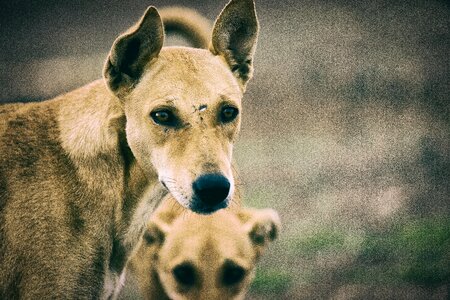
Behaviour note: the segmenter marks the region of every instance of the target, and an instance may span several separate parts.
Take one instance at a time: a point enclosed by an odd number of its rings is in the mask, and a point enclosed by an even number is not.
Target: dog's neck
[[[114,241],[111,260],[111,267],[120,273],[125,259],[138,241],[146,220],[156,207],[167,191],[159,182],[155,172],[144,172],[137,163],[127,143],[125,131],[125,117],[118,99],[109,92],[102,80],[98,80],[66,95],[60,99],[60,108],[58,120],[61,134],[60,138],[63,147],[76,166],[79,178],[90,189],[99,191],[105,200],[105,213],[110,213],[112,222],[110,231]]]

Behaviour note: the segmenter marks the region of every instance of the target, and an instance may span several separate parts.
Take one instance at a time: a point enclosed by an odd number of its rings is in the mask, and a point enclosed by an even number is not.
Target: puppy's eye
[[[150,115],[154,122],[160,125],[169,126],[173,127],[177,125],[177,119],[173,113],[169,110],[157,110],[152,112],[151,111]]]
[[[227,266],[229,267],[225,267],[223,274],[223,282],[224,284],[229,286],[234,285],[240,282],[241,282],[245,275],[245,271],[242,267],[236,266]]]
[[[175,267],[172,272],[174,277],[178,283],[179,283],[186,286],[190,286],[194,285],[196,280],[196,276],[194,268],[191,264],[187,263],[183,263]]]
[[[235,119],[239,112],[237,108],[229,106],[227,106],[222,108],[220,116],[221,122],[226,123],[233,121]]]

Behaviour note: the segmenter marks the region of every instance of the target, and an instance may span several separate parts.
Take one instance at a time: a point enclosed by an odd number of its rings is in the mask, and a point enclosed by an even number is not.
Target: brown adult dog
[[[137,282],[144,299],[181,299],[202,300],[243,299],[254,275],[255,263],[259,259],[268,243],[276,238],[280,228],[280,221],[277,213],[271,209],[257,209],[239,208],[232,210],[226,209],[207,216],[189,213],[178,205],[172,198],[168,197],[157,210],[148,224],[140,245],[128,264],[127,271],[128,278]]]
[[[252,0],[233,0],[223,9],[214,26],[209,50],[180,47],[162,48],[164,38],[163,23],[156,9],[150,6],[138,23],[115,41],[105,64],[104,78],[49,101],[38,103],[5,105],[0,107],[0,299],[83,298],[109,298],[114,289],[130,252],[139,240],[146,218],[168,191],[185,207],[199,213],[210,213],[227,206],[234,187],[231,166],[232,144],[239,130],[241,98],[252,72],[252,58],[257,37],[258,25]]]

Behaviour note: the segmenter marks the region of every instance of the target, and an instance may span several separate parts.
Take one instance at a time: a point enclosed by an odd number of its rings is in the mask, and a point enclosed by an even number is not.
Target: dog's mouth
[[[165,180],[160,180],[160,181],[164,188],[168,190],[170,193],[170,191],[165,182],[163,181]]]
[[[174,184],[174,181],[169,181],[167,182],[163,179],[160,180],[161,183],[182,206],[198,214],[210,214],[216,211],[228,207],[232,187],[228,179],[223,175],[216,173],[208,173],[200,176],[192,183],[192,196],[188,197],[187,193],[183,192],[183,190]]]
[[[227,207],[229,201],[225,200],[218,204],[213,206],[210,206],[202,204],[201,201],[198,200],[194,198],[188,208],[192,211],[198,214],[205,214],[203,215],[211,214],[219,210]]]

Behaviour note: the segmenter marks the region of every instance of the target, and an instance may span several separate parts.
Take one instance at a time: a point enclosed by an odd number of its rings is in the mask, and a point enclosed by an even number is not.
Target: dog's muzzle
[[[195,203],[193,203],[192,208],[195,211],[201,213],[210,213],[222,208],[226,207],[227,203],[225,203],[230,191],[230,183],[228,179],[220,174],[213,173],[202,175],[196,179],[193,183],[193,187]]]

